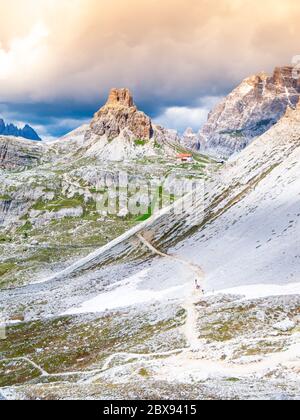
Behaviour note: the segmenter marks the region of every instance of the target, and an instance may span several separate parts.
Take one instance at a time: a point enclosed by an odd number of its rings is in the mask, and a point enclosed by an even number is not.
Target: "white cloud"
[[[267,0],[263,2],[256,0],[148,0],[25,0],[1,1],[1,13],[5,18],[0,26],[0,85],[1,97],[8,101],[18,99],[22,101],[56,101],[66,99],[86,100],[103,98],[103,93],[114,86],[129,86],[135,93],[140,101],[144,101],[151,95],[160,100],[175,104],[184,99],[193,101],[196,95],[207,94],[218,95],[229,90],[245,77],[262,70],[271,71],[274,66],[289,63],[294,55],[298,53],[300,28],[300,8],[298,0]]]
[[[197,130],[202,125],[211,106],[207,104],[195,102],[195,98],[205,95],[225,95],[246,77],[262,70],[271,72],[276,65],[288,64],[293,56],[299,52],[300,12],[299,0],[193,0],[71,0],[0,0],[2,20],[0,27],[0,82],[1,102],[9,104],[12,111],[15,103],[33,103],[60,104],[74,102],[84,106],[104,99],[111,87],[130,87],[137,103],[142,103],[154,112],[168,104],[176,106],[165,110],[157,121],[180,130],[190,125]],[[63,115],[74,115],[71,110]],[[187,107],[177,107],[184,103]]]
[[[24,73],[29,70],[31,66],[37,63],[41,60],[44,49],[44,40],[48,35],[48,31],[46,27],[42,22],[37,22],[27,36],[20,38],[14,38],[11,42],[8,49],[1,48],[1,43],[0,46],[0,79],[5,80],[12,77],[12,75],[22,75],[24,78]]]
[[[170,107],[166,109],[163,113],[156,118],[154,122],[167,128],[174,129],[180,132],[184,132],[186,128],[191,127],[194,131],[198,131],[207,120],[208,114],[221,99],[220,97],[206,97],[198,100],[197,102],[199,106],[195,107]]]

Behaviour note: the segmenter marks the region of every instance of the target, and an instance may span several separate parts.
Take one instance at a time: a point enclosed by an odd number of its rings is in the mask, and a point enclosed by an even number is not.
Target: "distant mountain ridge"
[[[249,145],[254,139],[262,135],[278,122],[285,113],[288,108],[295,109],[300,97],[300,78],[295,75],[293,66],[276,67],[271,77],[265,73],[261,73],[247,78],[210,112],[208,120],[202,128],[197,134],[192,133],[191,130],[187,130],[182,139],[183,144],[188,144],[192,147],[212,154],[228,157],[237,152],[239,152]]]
[[[24,138],[29,140],[40,141],[41,141],[41,139],[33,128],[27,124],[21,129],[16,126],[13,124],[6,124],[4,120],[0,118],[0,135],[5,136],[23,137]]]

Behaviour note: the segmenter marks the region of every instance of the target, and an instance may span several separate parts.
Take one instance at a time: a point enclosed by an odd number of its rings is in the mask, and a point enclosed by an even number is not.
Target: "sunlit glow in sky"
[[[293,56],[300,54],[300,4],[298,0],[174,0],[0,0],[1,11],[0,44],[0,115],[10,121],[28,122],[37,127],[44,136],[57,136],[89,119],[105,100],[110,87],[129,87],[133,92],[138,106],[151,115],[156,121],[181,131],[188,126],[199,129],[211,107],[247,76],[264,70],[270,72],[277,65],[285,65],[291,63]]]

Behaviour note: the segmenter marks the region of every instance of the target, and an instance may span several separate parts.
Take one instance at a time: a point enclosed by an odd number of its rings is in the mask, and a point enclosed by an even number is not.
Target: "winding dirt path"
[[[199,350],[200,346],[199,334],[197,326],[197,314],[196,305],[199,301],[199,292],[193,290],[186,299],[183,305],[182,305],[185,310],[187,315],[185,324],[182,329],[182,331],[186,338],[189,348],[186,350],[190,351]]]
[[[166,254],[162,252],[157,249],[141,234],[136,234],[137,238],[153,253],[162,257],[170,259],[176,261],[178,261],[187,266],[190,270],[194,272],[197,277],[198,281],[203,281],[204,277],[204,272],[201,267],[195,264],[190,262],[179,256],[170,254]]]
[[[87,371],[81,371],[53,373],[49,373],[40,366],[37,364],[32,360],[27,357],[20,357],[16,358],[12,358],[2,359],[0,360],[4,362],[21,361],[31,365],[33,367],[40,372],[42,378],[43,377],[65,377],[77,375],[87,375],[99,373],[102,369],[99,369]]]
[[[187,296],[183,305],[182,306],[185,310],[187,315],[185,324],[182,330],[186,338],[189,347],[188,350],[195,350],[199,348],[200,344],[199,335],[197,329],[197,311],[195,306],[198,302],[202,294],[202,292],[195,289],[195,285],[191,284],[191,289]],[[167,254],[160,251],[153,246],[142,234],[138,234],[137,237],[143,245],[149,249],[153,253],[164,258],[167,258],[174,261],[178,261],[188,267],[196,276],[196,280],[202,284],[204,279],[205,274],[201,267],[176,255]]]
[[[189,345],[185,350],[176,354],[172,355],[164,361],[163,367],[158,375],[163,379],[173,377],[174,381],[179,378],[208,378],[211,374],[219,376],[229,377],[233,375],[237,377],[244,377],[255,374],[265,372],[275,368],[281,364],[287,367],[300,368],[300,343],[293,344],[285,351],[271,354],[256,361],[250,361],[247,363],[239,363],[208,360],[207,356],[203,350],[203,344],[199,338],[197,323],[197,312],[196,305],[199,301],[200,294],[192,285],[191,290],[183,304],[183,308],[186,310],[187,316],[183,331]],[[143,236],[140,233],[137,237],[151,252],[162,257],[181,262],[187,266],[195,273],[199,282],[203,282],[204,277],[204,273],[201,268],[178,256],[165,254],[158,250]]]
[[[4,362],[9,361],[7,362],[16,361],[21,361],[31,365],[33,367],[37,370],[39,371],[42,376],[50,376],[45,370],[30,359],[26,357],[17,357],[19,358],[14,358],[2,359],[0,360]]]
[[[300,343],[296,343],[286,350],[263,357],[259,360],[246,363],[240,363],[228,362],[217,360],[209,360],[204,351],[203,344],[199,338],[199,334],[197,326],[197,320],[198,314],[196,306],[202,294],[201,292],[196,290],[193,282],[182,305],[186,312],[186,321],[182,329],[187,342],[187,347],[160,353],[152,353],[146,354],[121,352],[112,354],[106,358],[102,367],[92,370],[54,373],[50,374],[27,357],[5,360],[18,360],[28,363],[40,372],[42,377],[60,377],[65,378],[77,375],[79,383],[91,384],[102,378],[104,373],[114,368],[114,360],[117,358],[124,358],[124,361],[134,359],[131,363],[131,366],[142,362],[152,364],[156,358],[163,357],[164,361],[156,373],[158,379],[178,380],[179,377],[182,380],[204,380],[211,376],[222,377],[244,377],[261,373],[264,374],[280,365],[291,368],[300,370]],[[154,254],[163,258],[167,258],[173,261],[178,261],[186,266],[195,274],[197,281],[202,283],[204,278],[204,272],[200,267],[176,255],[169,255],[157,249],[141,234],[136,234],[136,236],[143,245]]]
[[[105,371],[110,370],[112,361],[118,357],[123,357],[127,359],[143,359],[143,360],[156,358],[161,357],[166,357],[175,355],[181,353],[186,349],[176,349],[171,351],[156,353],[131,353],[121,352],[112,354],[108,356],[101,368],[91,370],[81,371],[72,371],[53,373],[49,373],[46,371],[32,360],[27,357],[7,358],[1,359],[2,362],[6,362],[21,361],[31,365],[33,367],[41,373],[41,377],[47,377],[51,378],[58,377],[81,376],[85,377],[87,376],[91,376],[91,378],[86,378],[79,381],[81,382],[88,383],[92,383],[98,379]],[[0,390],[0,398],[1,396],[1,388]]]

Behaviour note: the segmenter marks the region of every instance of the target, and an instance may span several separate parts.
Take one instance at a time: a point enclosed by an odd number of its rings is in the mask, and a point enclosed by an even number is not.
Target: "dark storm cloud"
[[[300,12],[299,0],[179,0],[17,0],[1,1],[2,15],[6,17],[0,25],[0,102],[6,103],[6,112],[18,120],[45,125],[54,134],[61,132],[63,120],[69,120],[64,129],[69,129],[71,119],[76,123],[88,119],[104,103],[110,87],[129,87],[134,94],[137,105],[153,117],[164,116],[172,107],[182,107],[188,116],[188,109],[201,111],[200,98],[219,97],[227,93],[246,76],[264,70],[269,72],[277,65],[289,64],[293,56],[299,54]]]

